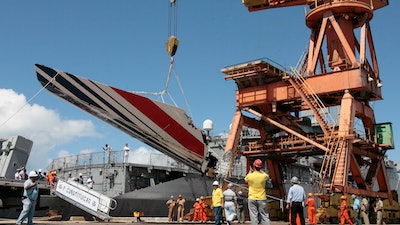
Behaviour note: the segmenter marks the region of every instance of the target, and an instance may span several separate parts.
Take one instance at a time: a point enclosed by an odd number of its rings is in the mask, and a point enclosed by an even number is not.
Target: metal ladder
[[[79,208],[92,215],[104,221],[108,221],[112,218],[109,214],[110,210],[114,210],[117,205],[117,201],[109,197],[91,189],[86,186],[73,181],[68,181],[58,180],[55,191],[55,195],[60,198]]]

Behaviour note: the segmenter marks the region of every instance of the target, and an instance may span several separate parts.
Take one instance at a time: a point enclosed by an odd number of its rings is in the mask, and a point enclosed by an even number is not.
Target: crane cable
[[[168,14],[168,35],[169,37],[166,43],[166,48],[167,52],[170,56],[169,67],[165,89],[160,93],[163,94],[168,93],[168,89],[170,80],[171,73],[173,68],[174,58],[174,56],[177,50],[179,42],[176,36],[177,32],[177,7],[176,0],[170,0],[170,4]],[[171,98],[175,105],[176,105],[172,98]],[[172,34],[171,30],[173,30]]]
[[[0,124],[0,127],[2,127],[18,114],[23,109],[28,105],[29,105],[31,101],[39,95],[48,85],[54,81],[59,74],[59,71],[57,71],[56,75],[53,77],[41,88],[29,99],[28,99],[24,105],[23,105],[8,118]]]
[[[163,95],[167,94],[174,105],[177,106],[177,104],[168,91],[169,85],[171,78],[171,73],[174,72],[177,82],[185,102],[189,117],[193,117],[189,105],[178,76],[173,66],[174,62],[174,57],[178,48],[179,42],[176,36],[177,34],[177,5],[176,0],[169,0],[168,21],[168,35],[169,37],[166,43],[166,50],[170,57],[169,66],[166,83],[165,85],[165,89],[160,92],[156,92],[132,91],[137,94],[156,95],[165,103]]]
[[[174,59],[175,54],[178,48],[179,42],[177,38],[177,29],[178,25],[177,20],[177,5],[176,0],[170,0],[169,14],[168,21],[168,35],[169,37],[166,44],[166,49],[168,53],[170,56],[170,62],[167,79],[165,88],[164,92],[168,94],[168,90],[171,74],[172,70],[173,71],[179,87],[182,94],[190,117],[192,117],[192,114],[186,97],[182,86],[178,76],[176,72],[173,67]],[[172,100],[173,100],[171,96],[169,95]]]

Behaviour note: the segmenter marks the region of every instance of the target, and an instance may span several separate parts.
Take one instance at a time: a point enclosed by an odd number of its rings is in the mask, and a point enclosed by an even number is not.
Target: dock
[[[201,224],[198,222],[193,222],[189,221],[177,222],[178,221],[168,222],[168,217],[141,217],[141,221],[137,221],[137,218],[133,217],[112,217],[109,222],[101,221],[85,221],[84,218],[79,216],[80,217],[71,217],[71,220],[67,221],[47,221],[47,218],[35,217],[33,221],[34,224],[47,225],[61,225],[78,224],[91,225],[91,224],[95,225],[118,224],[133,224],[138,225],[153,224],[180,224],[184,225],[189,224],[193,225],[194,224]],[[15,219],[0,219],[0,225],[15,225]],[[288,222],[282,221],[271,221],[270,225],[288,225]],[[215,221],[210,221],[204,224],[213,225]],[[233,225],[237,225],[241,224],[234,220]],[[250,221],[247,221],[243,224],[251,224]],[[23,223],[26,224],[26,221]]]

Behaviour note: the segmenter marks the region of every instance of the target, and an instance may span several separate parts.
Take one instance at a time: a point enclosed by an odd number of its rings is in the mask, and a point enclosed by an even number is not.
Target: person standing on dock
[[[237,200],[237,218],[239,223],[244,223],[245,221],[245,198],[243,197],[243,193],[242,191],[238,191]]]
[[[223,193],[222,189],[219,187],[219,183],[218,181],[214,181],[213,184],[212,199],[212,203],[211,207],[213,210],[215,221],[215,225],[221,225],[222,215],[222,209]]]
[[[233,185],[234,184],[230,183],[229,182],[228,187],[223,193],[224,199],[223,204],[223,208],[224,208],[227,225],[232,225],[232,221],[235,219],[236,215],[237,196],[236,195],[234,191],[232,191]]]
[[[256,159],[253,163],[254,171],[251,166],[249,172],[244,179],[246,183],[247,183],[249,187],[248,200],[248,206],[251,223],[252,225],[256,225],[260,224],[263,225],[269,225],[270,223],[267,204],[266,189],[266,183],[269,179],[269,175],[266,172],[262,171],[262,167],[263,167],[261,159]]]
[[[358,197],[354,194],[351,196],[353,200],[353,208],[355,215],[355,224],[358,225],[362,225],[362,222],[360,217],[360,213],[361,203]]]
[[[365,196],[364,196],[361,201],[361,210],[360,214],[362,218],[365,225],[370,225],[369,217],[368,213],[369,211],[369,202]]]
[[[171,196],[169,200],[166,203],[166,204],[168,208],[168,221],[171,222],[172,222],[174,218],[174,214],[176,202],[174,199],[174,196]]]
[[[202,197],[201,195],[200,199],[199,204],[200,202],[201,210],[201,217],[200,217],[202,222],[205,223],[207,222],[207,212],[206,210],[208,206],[203,195]]]
[[[130,149],[128,145],[128,143],[126,143],[124,147],[124,157],[123,162],[125,165],[128,161]]]
[[[377,196],[376,201],[375,207],[374,209],[376,213],[376,223],[377,225],[381,225],[382,224],[383,212],[384,207],[383,202],[380,197],[381,196]]]
[[[291,180],[291,185],[292,185],[289,190],[287,198],[287,208],[288,210],[290,206],[291,218],[292,223],[293,225],[293,221],[296,221],[297,213],[299,217],[301,225],[305,225],[305,222],[303,208],[303,203],[304,203],[306,199],[306,195],[303,187],[299,185],[299,181],[297,177],[295,175]]]
[[[198,222],[198,221],[202,222],[201,218],[202,214],[202,210],[200,202],[200,198],[196,198],[196,200],[193,206],[194,210],[193,217],[192,221],[194,222]]]
[[[180,193],[178,196],[177,204],[178,206],[177,210],[178,222],[183,222],[184,212],[185,208],[184,207],[186,201],[185,200]]]
[[[36,180],[37,178],[37,174],[35,171],[31,171],[30,173],[29,171],[29,178],[24,183],[24,188],[22,200],[23,208],[16,222],[17,225],[21,225],[26,218],[27,218],[27,225],[33,225],[33,218],[35,210],[36,202],[39,193],[39,189],[38,189]]]
[[[317,224],[316,219],[315,202],[314,198],[312,193],[309,193],[308,196],[307,200],[305,205],[307,206],[308,210],[307,210],[309,222],[310,225],[315,225]]]

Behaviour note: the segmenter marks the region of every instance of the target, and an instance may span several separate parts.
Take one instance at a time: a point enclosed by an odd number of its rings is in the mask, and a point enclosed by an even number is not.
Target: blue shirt
[[[360,208],[360,201],[357,197],[356,199],[355,197],[353,205],[353,209],[356,210]]]
[[[303,202],[307,199],[306,198],[305,192],[303,187],[297,184],[293,184],[295,185],[291,186],[289,190],[287,199],[287,203],[294,202]]]
[[[31,181],[33,180],[29,179],[24,182],[24,191],[23,195],[27,197],[32,201],[36,201],[38,197],[38,190],[37,186],[31,187],[31,188],[27,190],[26,188],[34,183]]]

